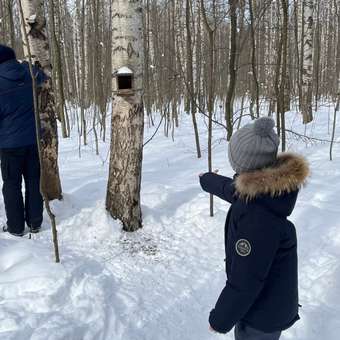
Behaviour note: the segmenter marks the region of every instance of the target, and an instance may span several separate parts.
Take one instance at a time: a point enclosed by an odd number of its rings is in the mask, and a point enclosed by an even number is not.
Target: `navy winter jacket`
[[[231,206],[227,216],[225,227],[225,243],[227,282],[217,301],[215,308],[211,311],[209,321],[212,328],[221,333],[229,332],[235,324],[241,321],[254,328],[268,333],[287,329],[299,319],[298,312],[298,282],[297,259],[297,241],[295,227],[287,218],[292,212],[296,202],[299,188],[303,185],[308,175],[308,165],[302,157],[292,154],[285,153],[280,155],[276,165],[272,167],[239,175],[232,179],[212,173],[206,173],[200,179],[201,185],[204,190],[229,202]]]
[[[29,69],[28,63],[20,63],[14,59],[0,64],[0,149],[13,148],[28,146],[36,144],[36,132],[34,114],[33,97],[32,80]],[[33,69],[37,80],[37,85],[41,85],[46,78],[45,74],[36,68]]]

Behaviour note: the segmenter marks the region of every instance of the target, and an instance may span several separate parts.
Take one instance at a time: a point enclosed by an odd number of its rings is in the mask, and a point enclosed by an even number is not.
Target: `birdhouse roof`
[[[116,73],[118,75],[134,74],[133,73],[133,71],[129,68],[125,66],[120,68],[119,68]]]

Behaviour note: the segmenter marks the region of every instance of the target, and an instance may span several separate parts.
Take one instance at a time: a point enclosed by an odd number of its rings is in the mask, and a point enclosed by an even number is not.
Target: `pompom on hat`
[[[245,172],[249,172],[267,167],[273,164],[277,159],[278,148],[280,143],[280,139],[274,130],[275,124],[274,120],[269,117],[263,117],[258,119],[253,123],[246,125],[234,133],[229,143],[228,152],[229,160],[234,171],[239,174]]]

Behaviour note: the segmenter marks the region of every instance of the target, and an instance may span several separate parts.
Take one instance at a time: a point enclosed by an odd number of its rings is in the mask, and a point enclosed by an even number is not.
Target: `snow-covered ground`
[[[201,122],[201,139],[204,151],[204,159],[196,160],[193,133],[190,118],[184,114],[173,141],[164,137],[161,130],[145,148],[144,157],[142,196],[144,229],[132,234],[122,232],[119,223],[110,218],[104,208],[108,166],[108,144],[100,143],[100,156],[95,156],[93,139],[82,151],[81,160],[78,155],[78,136],[61,141],[60,166],[64,195],[64,201],[52,203],[57,217],[62,264],[54,264],[48,218],[44,223],[42,232],[29,240],[12,237],[5,233],[0,233],[0,340],[190,340],[233,339],[233,335],[221,336],[208,331],[208,315],[225,283],[223,229],[228,204],[215,198],[215,218],[209,218],[208,196],[199,189],[198,174],[206,169],[206,126]],[[283,334],[282,340],[338,340],[340,336],[340,212],[339,204],[340,190],[340,144],[334,145],[334,162],[328,161],[328,144],[307,144],[289,137],[289,148],[304,153],[310,162],[312,173],[308,186],[302,191],[292,219],[298,229],[301,320],[293,328]],[[214,168],[219,168],[222,174],[233,175],[227,161],[227,148],[222,129],[215,127]],[[308,133],[328,140],[328,107],[323,107],[317,115],[314,123],[308,127]],[[300,116],[290,113],[288,128],[292,125],[294,130],[303,132]],[[5,222],[3,201],[0,197],[0,223]],[[154,128],[146,128],[146,139],[154,132]]]

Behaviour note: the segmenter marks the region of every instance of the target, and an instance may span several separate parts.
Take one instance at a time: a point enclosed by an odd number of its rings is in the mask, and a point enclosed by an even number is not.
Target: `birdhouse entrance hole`
[[[116,94],[120,96],[133,96],[134,94],[134,75],[133,71],[129,68],[125,66],[117,70],[114,74],[116,78]]]
[[[119,75],[117,76],[118,82],[118,90],[131,90],[132,88],[132,75]]]

